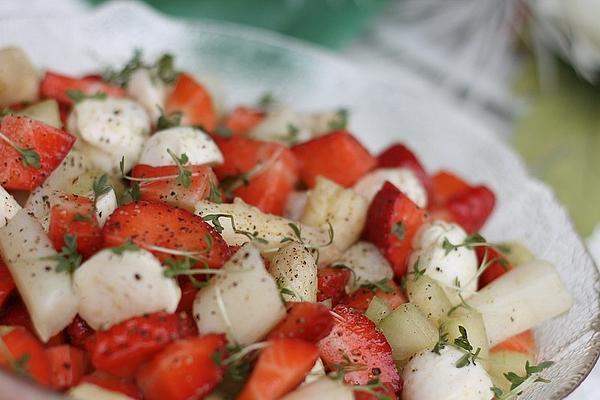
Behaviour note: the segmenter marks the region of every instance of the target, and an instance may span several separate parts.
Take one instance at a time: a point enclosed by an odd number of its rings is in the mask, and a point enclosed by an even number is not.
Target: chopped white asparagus
[[[567,311],[572,307],[574,300],[564,285],[554,266],[546,261],[538,260],[533,260],[517,267],[506,273],[479,291],[467,302],[470,306],[478,310],[483,318],[490,345],[493,346],[508,338],[526,330],[530,329]]]
[[[90,166],[84,154],[76,149],[72,149],[58,167],[49,176],[42,185],[32,191],[25,204],[24,208],[34,216],[42,225],[47,231],[48,223],[48,216],[50,212],[50,199],[61,191],[65,190],[80,176],[90,170]]]
[[[130,318],[148,313],[161,311],[175,312],[181,296],[181,291],[175,280],[164,276],[164,269],[159,261],[149,251],[141,250],[123,251],[120,255],[111,249],[104,249],[93,256],[82,264],[75,272],[73,276],[73,286],[75,293],[79,299],[79,314],[93,329],[104,329]]]
[[[56,100],[52,99],[48,99],[29,106],[18,112],[18,114],[22,114],[56,128],[62,128],[62,123],[60,116],[59,106]]]
[[[125,171],[129,169],[138,162],[143,146],[149,136],[151,124],[148,115],[142,106],[133,100],[121,98],[109,98],[105,99],[87,99],[75,104],[67,122],[68,131],[81,139],[75,145],[88,155],[90,160],[96,167],[114,175],[119,173],[121,159],[124,158]]]
[[[309,191],[307,202],[300,220],[304,224],[326,229],[330,223],[335,233],[334,238],[334,245],[341,251],[345,250],[358,240],[363,230],[366,220],[369,203],[365,198],[351,189],[346,189],[334,182],[324,177],[317,177],[315,188]]]
[[[418,232],[413,241],[413,251],[409,259],[408,268],[409,273],[414,271],[415,267],[426,270],[426,274],[440,283],[447,294],[450,301],[454,304],[458,304],[460,300],[458,296],[459,291],[464,299],[470,298],[477,289],[477,277],[478,261],[474,250],[464,246],[448,251],[444,249],[443,244],[445,240],[455,245],[462,244],[468,236],[459,225],[438,220],[429,224],[424,225]],[[459,286],[459,290],[455,289]]]
[[[185,153],[191,165],[209,165],[222,164],[224,160],[221,152],[211,137],[200,129],[191,127],[174,127],[157,132],[149,139],[144,143],[139,162],[141,164],[146,164],[156,167],[170,165],[176,165],[175,161],[168,151],[169,150],[178,158]]]
[[[79,400],[132,400],[134,399],[120,392],[112,391],[107,389],[87,382],[83,382],[74,387],[71,388],[67,393],[68,398]]]
[[[456,368],[456,363],[465,353],[447,345],[438,355],[430,350],[425,350],[412,357],[403,370],[402,376],[404,383],[402,394],[402,400],[490,400],[493,396],[490,389],[493,385],[490,378],[480,363],[470,364],[461,368]]]
[[[67,326],[76,315],[78,307],[78,300],[72,288],[72,279],[68,272],[56,272],[56,261],[46,259],[57,254],[50,241],[40,224],[24,210],[20,210],[4,228],[0,229],[0,252],[13,278],[28,311],[35,329],[39,336],[44,342]]]
[[[363,176],[354,186],[354,190],[366,198],[370,202],[381,188],[386,181],[390,182],[395,186],[418,206],[422,208],[427,207],[427,191],[412,170],[408,168],[401,167],[399,168],[383,168],[377,169]]]
[[[225,333],[230,341],[241,345],[253,343],[263,338],[286,314],[284,305],[280,297],[279,290],[275,281],[265,268],[263,260],[257,248],[253,244],[249,243],[241,247],[238,251],[222,268],[216,276],[210,279],[208,286],[199,290],[193,305],[193,312],[200,334],[217,333]]]
[[[21,49],[12,47],[0,49],[0,104],[4,105],[25,102],[34,102],[37,98],[40,78],[37,70],[31,63],[27,56]]]
[[[10,219],[18,213],[21,209],[20,205],[16,201],[11,194],[10,194],[0,185],[0,228],[4,227],[8,223]]]
[[[359,241],[344,252],[340,258],[334,263],[337,265],[344,265],[353,271],[354,282],[352,282],[352,286],[356,287],[368,283],[375,283],[387,279],[392,279],[394,274],[389,262],[385,259],[376,246],[369,242]]]
[[[133,72],[129,78],[126,89],[128,95],[140,103],[146,110],[154,126],[161,115],[161,109],[164,109],[164,105],[167,89],[162,80],[155,76],[149,69],[141,68]]]
[[[117,209],[118,205],[117,197],[113,188],[111,187],[109,191],[101,195],[96,199],[95,206],[97,219],[100,227],[103,227],[109,216]]]
[[[354,393],[351,386],[346,385],[339,381],[328,377],[321,377],[316,380],[306,385],[302,385],[297,389],[281,398],[281,400],[354,400]]]
[[[250,241],[248,236],[239,232],[243,231],[252,234],[256,233],[258,240],[252,241],[262,252],[269,253],[275,252],[285,244],[281,242],[286,238],[298,240],[290,224],[295,224],[299,229],[305,246],[317,248],[319,257],[319,265],[328,264],[340,257],[340,251],[332,244],[327,245],[330,241],[330,236],[328,230],[300,224],[276,215],[262,213],[259,209],[247,204],[239,198],[235,198],[232,204],[219,204],[207,201],[197,202],[195,214],[204,217],[224,214],[218,220],[223,228],[222,236],[229,245],[241,245]],[[232,219],[238,232],[233,231]],[[208,220],[208,224],[215,225],[214,221]],[[336,234],[334,230],[334,239]]]
[[[276,281],[279,287],[286,289],[289,293],[283,293],[282,295],[286,301],[296,301],[317,302],[317,266],[314,257],[309,250],[299,243],[293,241],[288,243],[276,252],[270,263],[269,271]]]

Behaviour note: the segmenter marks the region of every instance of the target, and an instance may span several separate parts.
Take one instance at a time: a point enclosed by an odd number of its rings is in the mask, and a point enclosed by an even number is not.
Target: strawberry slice
[[[396,400],[399,398],[390,386],[384,384],[384,388],[378,388],[367,391],[359,389],[358,385],[354,391],[354,400],[380,400],[384,399],[389,400]],[[372,391],[376,393],[376,394],[370,392]]]
[[[270,345],[262,351],[248,381],[237,398],[237,400],[276,400],[297,387],[311,370],[319,355],[319,351],[316,345],[302,340],[286,338],[270,340]]]
[[[89,383],[114,392],[121,393],[131,398],[140,400],[144,398],[141,391],[135,383],[130,379],[116,377],[102,371],[94,371],[94,372],[83,377],[80,381],[80,383]]]
[[[453,216],[454,220],[464,228],[467,233],[471,234],[479,231],[485,223],[494,209],[495,203],[495,196],[493,192],[485,186],[481,185],[468,188],[458,193],[453,196],[445,203],[444,208]]]
[[[299,162],[301,179],[308,186],[312,188],[316,183],[316,177],[320,175],[332,180],[345,187],[350,187],[364,175],[376,166],[377,161],[352,134],[346,131],[336,131],[294,146],[292,150]]]
[[[54,99],[62,105],[69,106],[73,104],[73,100],[67,95],[67,91],[79,91],[85,95],[90,96],[100,93],[115,97],[124,97],[126,93],[121,87],[110,84],[94,77],[75,78],[48,71],[45,75],[40,86],[40,94],[42,98],[50,98]]]
[[[68,338],[70,343],[78,348],[82,349],[86,349],[87,342],[90,338],[94,336],[95,331],[77,314],[76,316],[66,329],[66,334]]]
[[[394,392],[398,392],[400,388],[400,380],[396,366],[392,357],[392,350],[384,335],[376,328],[375,324],[360,312],[344,305],[337,305],[332,311],[339,316],[330,335],[320,341],[319,346],[321,358],[328,369],[333,370],[341,365],[347,367],[347,371],[344,377],[346,383],[357,385],[365,385],[374,379],[379,379],[382,383],[390,385]]]
[[[182,293],[180,301],[177,308],[177,312],[181,312],[192,313],[193,308],[193,304],[196,296],[199,289],[195,287],[191,280],[187,279],[187,277],[179,277],[179,285]]]
[[[69,345],[60,345],[46,349],[46,354],[48,358],[51,372],[50,384],[53,389],[62,390],[75,386],[82,378],[86,371],[88,362],[86,353],[81,350]]]
[[[141,368],[137,375],[137,382],[143,393],[146,400],[162,400],[166,399],[173,400],[200,399],[212,392],[223,376],[224,368],[215,364],[214,355],[225,348],[226,342],[224,335],[207,335],[173,342],[159,353],[147,364]]]
[[[12,293],[14,291],[15,285],[9,270],[0,257],[0,310],[7,299]]]
[[[175,178],[179,175],[178,166],[166,166],[154,167],[143,164],[139,164],[134,167],[130,175],[135,178],[147,178],[168,177],[163,180],[140,182],[140,199],[150,201],[161,201],[171,205],[185,209],[192,212],[194,211],[196,203],[209,197],[211,189],[211,185],[218,186],[217,180],[211,168],[206,166],[187,166],[184,168],[192,173],[189,187],[186,187]]]
[[[407,261],[412,248],[412,239],[425,220],[425,211],[418,206],[391,183],[385,182],[370,204],[367,216],[367,221],[363,235],[365,239],[376,245],[392,266],[397,277],[401,277],[405,275],[407,268]]]
[[[61,194],[53,205],[50,213],[48,234],[55,249],[60,252],[65,243],[64,239],[66,234],[76,237],[77,251],[82,255],[83,259],[89,258],[102,247],[102,232],[96,216],[94,202],[87,197],[68,194]]]
[[[202,129],[212,133],[216,129],[217,116],[210,93],[204,87],[188,74],[182,73],[178,78],[171,93],[166,100],[165,105],[165,112],[167,115],[180,111],[183,115],[181,121],[182,125],[193,125],[202,127]]]
[[[288,196],[293,190],[298,179],[297,170],[297,165],[294,155],[284,146],[277,143],[236,137],[227,139],[217,138],[215,140],[224,157],[224,164],[215,168],[215,172],[220,181],[225,192],[241,198],[246,202],[267,213],[281,215],[285,206]]]
[[[91,338],[87,342],[86,346],[90,354],[92,363],[96,369],[104,371],[119,377],[132,377],[142,364],[150,360],[152,356],[164,348],[172,341],[194,334],[193,323],[188,317],[159,312],[134,318],[122,322],[105,331],[99,331]]]
[[[13,301],[6,307],[0,319],[0,325],[9,326],[16,326],[25,328],[28,332],[32,332],[35,336],[35,332],[36,332],[29,314],[24,304],[19,297]],[[65,336],[62,331],[51,337],[46,343],[46,346],[53,346],[65,343]]]
[[[426,189],[428,193],[432,193],[432,182],[430,177],[421,163],[415,155],[409,148],[402,144],[397,143],[390,146],[377,157],[378,168],[395,168],[402,167],[411,169]]]
[[[491,247],[478,246],[480,247],[474,247],[477,254],[479,264],[481,265],[485,257],[487,263],[488,262],[495,260],[484,270],[479,279],[479,288],[484,287],[513,268],[506,257],[495,249]]]
[[[206,259],[210,268],[220,268],[229,257],[229,250],[227,244],[214,228],[199,217],[185,210],[159,202],[138,201],[124,205],[116,209],[108,219],[103,228],[104,246],[109,247],[115,247],[130,241],[141,247],[149,250],[162,261],[174,257],[161,249],[157,249],[156,246],[177,251],[192,252]],[[196,265],[203,266],[202,261]],[[211,238],[206,239],[207,235]]]
[[[31,378],[39,384],[46,386],[50,386],[50,365],[43,345],[37,338],[26,329],[22,327],[12,327],[9,332],[0,336],[4,346],[10,354],[10,359],[4,352],[0,352],[0,366],[10,370],[15,373],[23,375]]]
[[[337,305],[346,294],[345,289],[349,282],[352,276],[352,272],[347,268],[329,267],[319,268],[317,274],[318,284],[317,301],[320,302],[331,298],[332,305]]]
[[[265,117],[265,112],[260,109],[244,106],[237,106],[230,114],[226,116],[223,122],[223,127],[227,130],[234,136],[243,136],[263,121]]]
[[[535,356],[536,352],[536,342],[534,333],[532,330],[528,330],[516,335],[515,335],[496,345],[490,349],[491,352],[506,351],[512,351],[521,353],[532,356]]]
[[[8,115],[1,119],[0,130],[4,137],[0,139],[0,185],[6,189],[30,191],[42,184],[49,175],[63,160],[75,142],[75,137],[61,130],[24,116]],[[35,161],[35,157],[39,157],[39,164]],[[15,146],[19,148],[21,152],[26,152],[21,154]]]
[[[437,206],[445,204],[452,196],[468,188],[469,184],[457,176],[447,171],[441,170],[431,177],[432,193],[430,204],[432,206]]]
[[[348,295],[340,302],[359,311],[365,312],[374,296],[380,299],[392,310],[405,303],[408,301],[398,285],[397,285],[391,280],[385,284],[389,290],[378,289],[363,287],[365,286],[359,288],[351,294]]]
[[[268,335],[268,339],[285,338],[292,338],[301,339],[310,342],[315,343],[329,334],[334,324],[334,320],[328,308],[322,304],[306,302],[294,302],[289,305],[286,318],[273,328]]]

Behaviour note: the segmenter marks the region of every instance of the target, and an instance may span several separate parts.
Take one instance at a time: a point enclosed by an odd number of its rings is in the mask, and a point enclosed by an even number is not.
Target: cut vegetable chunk
[[[7,47],[0,50],[0,65],[2,65],[0,72],[0,106],[23,102],[31,102],[37,100],[39,78],[37,70],[31,63],[28,57],[21,49],[14,47]]]
[[[308,249],[301,244],[292,241],[277,251],[270,263],[269,271],[276,281],[280,289],[285,289],[282,295],[286,302],[293,301],[299,301],[316,302],[317,296],[317,265],[314,257]]]
[[[287,338],[274,339],[269,342],[269,346],[262,350],[255,366],[249,378],[237,399],[242,400],[277,400],[299,385],[310,371],[319,355],[319,351],[316,345],[302,340]]]
[[[407,293],[411,303],[415,304],[418,309],[432,322],[439,327],[452,307],[451,303],[444,291],[436,281],[427,275],[423,275],[415,279],[409,279],[407,283]]]
[[[4,227],[8,222],[21,208],[12,195],[7,192],[1,185],[0,187],[0,228]]]
[[[292,149],[300,164],[300,175],[303,182],[310,187],[315,187],[317,176],[321,175],[345,187],[351,186],[376,165],[376,159],[347,131],[336,131],[312,140],[296,145]]]
[[[4,368],[12,371],[22,376],[31,378],[40,385],[49,386],[51,381],[50,370],[50,364],[44,348],[40,342],[28,331],[22,327],[9,327],[6,332],[0,335],[1,344],[8,353],[0,352],[0,366]]]
[[[77,311],[78,301],[71,286],[71,277],[67,272],[56,272],[57,263],[47,258],[57,255],[41,226],[35,219],[22,210],[4,228],[0,229],[0,252],[12,276],[30,315],[37,333],[42,341],[46,341],[52,336],[59,332],[71,322]]]
[[[337,400],[355,400],[351,387],[328,377],[321,377],[311,383],[304,385],[292,392],[282,398],[281,400],[314,400],[318,399]]]
[[[287,315],[283,321],[273,328],[268,336],[269,339],[284,338],[294,338],[316,343],[321,339],[329,335],[334,325],[334,319],[327,307],[322,304],[305,302],[290,303]]]
[[[24,116],[8,115],[1,120],[0,129],[2,136],[0,140],[0,185],[7,189],[18,190],[26,190],[30,191],[42,184],[50,174],[63,160],[75,142],[76,138],[63,131]]]
[[[223,122],[223,127],[234,136],[243,136],[263,121],[265,117],[265,112],[260,109],[243,106],[238,106],[231,111],[225,118]]]
[[[45,75],[40,86],[40,95],[44,98],[51,98],[56,100],[63,105],[73,105],[73,100],[68,95],[68,91],[78,91],[88,96],[92,96],[99,93],[103,93],[115,97],[124,97],[125,91],[120,87],[106,83],[96,78],[75,78],[48,71]]]
[[[171,93],[167,98],[165,104],[165,113],[170,114],[177,112],[183,113],[181,123],[184,125],[189,125],[200,126],[209,132],[213,132],[216,127],[217,117],[212,98],[205,88],[189,74],[181,73],[178,78]]]
[[[420,161],[415,155],[411,149],[404,145],[399,143],[396,143],[385,149],[377,158],[378,168],[409,168],[417,177],[428,192],[431,192],[431,179]]]

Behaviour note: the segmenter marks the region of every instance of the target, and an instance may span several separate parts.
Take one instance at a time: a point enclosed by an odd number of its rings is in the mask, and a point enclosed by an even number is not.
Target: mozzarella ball
[[[0,185],[0,228],[4,227],[8,222],[21,208],[15,199]]]
[[[127,94],[141,104],[146,110],[153,124],[157,124],[156,123],[161,114],[161,109],[164,109],[164,105],[166,96],[166,88],[162,80],[152,74],[148,69],[140,68],[132,73],[127,83]]]
[[[454,245],[462,244],[467,237],[466,233],[459,225],[438,220],[423,226],[413,240],[413,251],[409,259],[409,272],[413,270],[418,262],[418,269],[425,269],[427,275],[441,283],[450,300],[455,304],[459,301],[457,291],[453,289],[460,282],[461,293],[464,298],[470,297],[477,289],[477,281],[475,277],[478,267],[478,262],[475,250],[462,246],[448,252],[442,247],[445,240]]]
[[[358,286],[364,284],[378,282],[385,279],[392,279],[394,274],[389,262],[385,259],[376,246],[369,242],[359,241],[343,253],[341,258],[335,264],[343,265],[349,268],[354,272],[353,276],[355,280],[354,286]]]
[[[412,200],[418,207],[425,208],[427,205],[427,193],[421,182],[410,168],[381,168],[373,171],[362,177],[354,186],[354,190],[366,198],[371,201],[387,180],[398,188],[404,194]]]
[[[81,265],[75,272],[73,276],[73,284],[74,290],[80,301],[79,314],[93,329],[104,329],[130,318],[157,311],[175,312],[181,296],[181,291],[175,280],[164,276],[162,264],[149,252],[144,250],[125,251],[118,255],[111,249],[105,249],[96,254]]]
[[[404,368],[402,377],[404,381],[402,400],[490,400],[493,396],[490,389],[493,385],[489,376],[479,362],[460,368],[456,368],[456,362],[463,356],[462,352],[454,348],[447,346],[438,354],[428,350],[424,350],[413,357]]]
[[[128,99],[114,98],[109,98],[104,100],[96,99],[86,99],[76,104],[68,119],[67,126],[69,131],[81,139],[77,145],[90,159],[94,166],[112,174],[118,173],[120,160],[123,156],[128,167],[137,163],[144,143],[150,131],[151,126],[149,117],[143,107],[134,101]]]
[[[223,156],[219,149],[211,137],[200,129],[191,127],[175,127],[157,132],[144,144],[139,163],[150,165],[156,167],[170,165],[177,165],[167,150],[170,150],[175,156],[179,157],[185,152],[191,165],[200,165],[207,164],[211,165],[224,163]]]

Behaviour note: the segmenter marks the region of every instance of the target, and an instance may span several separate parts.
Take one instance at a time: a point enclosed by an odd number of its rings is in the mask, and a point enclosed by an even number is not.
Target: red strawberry
[[[7,299],[12,293],[15,287],[15,284],[9,271],[7,267],[3,262],[0,257],[0,310]]]
[[[42,98],[51,98],[56,100],[63,105],[73,105],[73,100],[67,95],[67,91],[79,91],[86,95],[90,96],[100,93],[104,93],[110,96],[117,97],[121,97],[125,96],[125,91],[120,87],[104,82],[97,78],[89,77],[80,79],[58,74],[53,72],[46,72],[40,87],[40,94]]]
[[[365,312],[374,296],[377,297],[387,304],[388,307],[393,310],[400,305],[408,301],[398,286],[392,281],[390,281],[385,284],[390,289],[389,293],[381,289],[377,289],[361,287],[346,297],[340,302],[359,311]]]
[[[82,378],[86,371],[88,362],[86,353],[79,349],[68,345],[61,345],[48,348],[46,352],[49,362],[51,374],[51,388],[58,390],[63,390],[75,386]]]
[[[266,114],[262,110],[244,106],[238,106],[223,120],[223,127],[230,131],[233,136],[243,136],[264,120]]]
[[[376,245],[392,266],[397,277],[402,277],[406,273],[407,267],[406,263],[412,248],[412,239],[425,220],[425,212],[393,185],[386,181],[369,206],[364,234],[365,239]]]
[[[266,142],[243,138],[236,137],[227,139],[216,138],[217,143],[224,157],[224,164],[215,168],[215,173],[221,182],[224,189],[231,188],[234,195],[267,213],[281,215],[285,206],[288,196],[293,190],[298,178],[297,171],[297,164],[294,156],[285,146],[272,142]]]
[[[68,194],[61,194],[53,205],[50,214],[48,235],[55,249],[59,252],[65,244],[64,239],[66,234],[76,237],[77,251],[86,259],[90,257],[102,247],[102,232],[96,217],[95,209],[93,201],[87,197]]]
[[[185,210],[158,202],[138,201],[117,208],[108,219],[103,229],[104,243],[106,247],[120,246],[130,240],[137,245],[150,251],[162,261],[173,257],[152,245],[174,250],[199,253],[206,252],[210,242],[212,246],[206,257],[208,265],[212,268],[220,268],[229,256],[229,250],[227,244],[214,228],[199,217]],[[210,236],[212,240],[205,239],[206,234]],[[200,261],[199,265],[203,265]]]
[[[495,196],[493,192],[485,186],[474,186],[458,193],[451,197],[445,204],[444,208],[453,216],[454,220],[464,228],[467,233],[471,234],[479,231],[485,223],[495,207]]]
[[[119,377],[132,377],[141,365],[152,358],[152,356],[164,348],[171,342],[189,335],[193,331],[188,326],[194,322],[186,317],[182,318],[178,315],[160,312],[138,317],[132,318],[113,326],[105,331],[99,331],[87,341],[87,348],[90,354],[92,363],[96,369],[104,371]]]
[[[317,301],[321,302],[327,299],[331,299],[334,306],[346,295],[345,289],[351,278],[352,274],[351,270],[346,268],[330,267],[319,268],[317,273],[318,281],[318,286]]]
[[[76,139],[68,133],[24,116],[7,115],[1,120],[0,131],[4,136],[0,141],[0,185],[6,189],[30,191],[42,184],[54,169],[60,164],[72,147]],[[27,154],[39,156],[39,168],[36,168],[35,161],[24,165],[23,156],[6,140],[8,139],[23,150],[30,150]]]
[[[443,170],[433,175],[431,180],[432,186],[432,194],[430,202],[430,206],[436,206],[445,204],[452,196],[468,188],[470,186],[466,182],[457,176],[447,171]]]
[[[496,345],[490,349],[491,352],[506,351],[510,351],[519,352],[531,356],[535,356],[536,352],[536,342],[534,333],[532,330],[528,330],[516,335],[515,335]]]
[[[370,391],[366,391],[358,389],[358,385],[354,391],[354,400],[379,400],[383,398],[390,400],[397,400],[398,398],[396,394],[390,386],[391,385],[385,385],[384,384],[385,388],[370,389]],[[376,395],[369,392],[373,391],[379,395]],[[401,384],[402,387],[402,381]]]
[[[299,385],[310,371],[318,358],[319,352],[316,345],[302,340],[286,338],[271,340],[269,346],[262,351],[252,372],[237,400],[276,400],[291,391]]]
[[[130,175],[135,178],[146,178],[169,177],[163,180],[141,182],[139,183],[141,199],[149,201],[161,201],[176,207],[180,207],[193,212],[195,208],[196,203],[209,197],[211,188],[211,184],[217,186],[218,184],[215,176],[211,168],[206,166],[186,166],[185,168],[192,173],[190,187],[185,187],[175,179],[179,172],[177,166],[166,166],[154,167],[143,164],[139,164],[134,167]]]
[[[392,357],[392,350],[384,335],[376,328],[375,324],[360,312],[344,305],[337,305],[332,311],[339,316],[333,329],[329,336],[321,340],[319,344],[321,358],[328,369],[332,369],[350,362],[348,370],[344,377],[345,382],[356,385],[365,385],[371,380],[379,378],[382,382],[391,386],[394,392],[398,392],[400,388],[400,380],[396,366]]]
[[[392,168],[403,167],[411,169],[427,190],[428,193],[431,193],[432,187],[431,179],[424,168],[421,163],[411,150],[403,144],[398,143],[390,146],[377,157],[378,167],[381,168]]]
[[[17,373],[25,374],[30,377],[39,384],[46,386],[50,386],[50,365],[42,343],[32,334],[26,329],[22,327],[13,327],[9,332],[2,335],[1,339],[4,345],[11,355],[12,359],[8,359],[4,353],[0,351],[0,366],[4,367]]]
[[[486,258],[486,263],[495,260],[484,270],[479,279],[479,287],[482,288],[501,276],[505,273],[513,268],[512,264],[509,263],[506,257],[493,248],[480,246],[475,248],[480,265]]]
[[[110,391],[121,393],[132,398],[141,400],[143,396],[137,385],[131,379],[116,377],[102,371],[94,371],[94,372],[85,376],[81,379],[80,383],[90,383]]]
[[[82,349],[86,349],[86,344],[89,339],[94,336],[95,332],[78,314],[71,323],[66,329],[66,333],[70,343],[74,346]]]
[[[0,325],[11,326],[16,326],[25,328],[27,331],[36,335],[36,332],[29,314],[23,302],[19,299],[14,299],[17,301],[12,301],[11,304],[6,307],[0,319]],[[65,334],[61,331],[52,337],[47,341],[46,346],[51,346],[63,344],[65,341]]]
[[[376,166],[377,162],[354,136],[345,131],[336,131],[294,146],[292,150],[299,162],[301,179],[308,187],[315,187],[316,177],[320,175],[332,180],[345,187],[350,187],[360,178]]]
[[[268,336],[269,339],[284,338],[295,338],[315,343],[328,335],[333,327],[334,323],[333,317],[327,307],[319,303],[301,302],[292,302],[289,306],[286,318],[271,330]]]
[[[183,125],[193,125],[200,126],[209,132],[213,132],[216,127],[217,116],[215,110],[211,96],[204,87],[188,74],[182,73],[178,78],[171,93],[166,100],[165,105],[165,110],[166,114],[171,114],[177,112],[183,113],[182,122]]]
[[[182,312],[191,313],[193,308],[193,304],[195,300],[196,295],[199,289],[195,287],[191,280],[186,277],[180,277],[179,281],[179,285],[182,293],[180,301],[177,308],[177,312]]]
[[[207,335],[173,342],[160,352],[147,364],[141,368],[137,375],[137,382],[143,393],[146,400],[162,400],[166,399],[173,400],[200,399],[212,392],[223,376],[224,368],[215,364],[214,355],[225,348],[226,342],[224,335]]]

